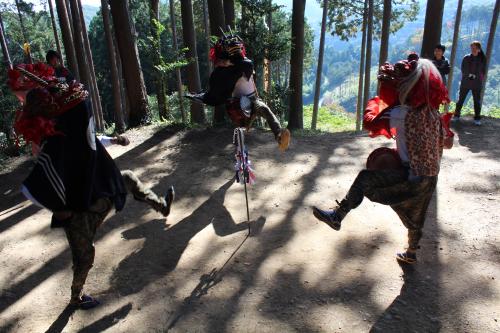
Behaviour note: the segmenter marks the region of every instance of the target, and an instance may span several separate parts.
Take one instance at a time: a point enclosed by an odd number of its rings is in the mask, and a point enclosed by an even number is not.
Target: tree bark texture
[[[129,126],[133,127],[147,123],[151,120],[143,74],[139,58],[136,37],[135,27],[129,13],[128,4],[128,0],[110,0],[110,5],[116,39],[122,63],[124,77],[128,99],[130,105]]]
[[[486,85],[489,67],[491,60],[495,36],[496,34],[496,30],[498,19],[499,14],[500,0],[496,0],[495,6],[493,11],[489,34],[486,51],[486,61],[485,72],[483,80],[483,83],[480,100],[483,101]]]
[[[49,10],[50,12],[51,22],[53,30],[54,37],[57,50],[57,51],[61,57],[61,61],[63,56],[63,55],[61,51],[61,45],[58,32],[56,23],[55,18],[53,7],[52,0],[48,0]]]
[[[222,0],[207,0],[209,16],[210,25],[210,29],[211,35],[219,37],[222,36],[222,28],[225,32],[226,28],[225,25],[224,8]]]
[[[67,64],[70,70],[75,77],[79,79],[80,77],[78,67],[78,63],[76,57],[76,52],[74,44],[72,31],[71,24],[69,18],[65,0],[55,0],[56,8],[58,15],[61,31],[63,41]]]
[[[73,25],[73,31],[75,32],[73,36],[73,40],[75,44],[75,48],[79,72],[80,74],[80,82],[82,82],[90,94],[90,99],[92,107],[92,111],[96,125],[97,125],[98,129],[101,125],[99,121],[100,119],[98,113],[97,103],[95,98],[95,94],[91,80],[90,71],[88,64],[84,42],[83,33],[83,29],[78,6],[77,0],[71,0],[70,5],[70,9]]]
[[[7,43],[5,37],[3,21],[0,12],[0,39],[2,51],[4,62],[6,68],[11,69],[13,68],[12,61],[11,61]]]
[[[302,94],[303,76],[304,46],[304,17],[306,0],[293,0],[292,19],[292,43],[290,65],[290,88],[291,92],[290,101],[290,110],[288,128],[293,129],[303,129],[303,98]]]
[[[153,57],[154,65],[158,66],[162,65],[160,34],[156,26],[155,21],[158,22],[160,21],[159,12],[159,0],[150,0],[150,30],[152,39]],[[155,77],[155,83],[159,115],[160,119],[168,117],[168,112],[165,92],[165,84],[164,75],[159,69],[154,69]]]
[[[315,90],[313,110],[311,126],[311,129],[316,129],[317,120],[319,104],[321,85],[322,69],[323,65],[324,49],[327,18],[328,6],[328,0],[323,0],[323,14],[322,19],[320,39],[318,60],[315,86]]]
[[[96,112],[98,119],[97,124],[99,125],[98,129],[103,132],[105,123],[104,121],[101,101],[100,94],[98,88],[97,81],[95,73],[95,68],[94,66],[92,53],[89,40],[82,7],[81,0],[77,0],[77,3],[80,16],[80,20],[82,25],[82,33],[88,66],[90,78],[94,96],[96,108]]]
[[[367,103],[370,97],[371,66],[372,45],[373,37],[373,29],[374,7],[374,0],[368,0],[368,13],[367,24],[366,47],[365,70],[364,84],[363,105],[363,111],[366,107]]]
[[[191,0],[182,0],[181,5],[182,23],[184,44],[188,49],[186,56],[190,61],[187,67],[188,81],[188,88],[190,92],[196,93],[201,91],[201,87],[197,54],[196,43],[196,36],[194,27],[192,5]],[[205,123],[205,114],[203,106],[202,104],[191,102],[191,121],[197,123],[201,124]]]
[[[235,25],[235,7],[234,0],[225,0],[223,1],[224,9],[225,25],[231,27],[231,29],[234,29]]]
[[[383,17],[381,37],[380,47],[379,62],[379,67],[383,65],[387,60],[388,56],[388,52],[390,33],[390,22],[392,11],[392,0],[384,0],[383,11]]]
[[[420,56],[428,59],[432,59],[435,46],[440,43],[442,26],[443,15],[444,7],[444,0],[428,0],[427,3],[425,21],[423,38],[422,43],[422,47]]]
[[[121,86],[116,59],[117,57],[115,50],[111,28],[109,4],[108,0],[101,0],[101,8],[105,35],[108,51],[108,57],[110,64],[111,79],[113,94],[114,108],[115,128],[118,133],[123,133],[125,129],[124,116],[123,116],[121,92]]]
[[[177,88],[179,101],[179,105],[182,119],[182,123],[186,123],[186,116],[183,104],[183,89],[181,72],[180,68],[176,68],[176,72]],[[174,51],[177,55],[178,52],[177,33],[175,14],[174,0],[169,0],[171,25],[173,45]]]
[[[456,55],[458,43],[458,38],[460,30],[461,15],[462,13],[463,0],[458,0],[456,16],[455,17],[454,31],[451,51],[450,58],[450,71],[448,75],[447,87],[450,97],[450,99],[454,99],[454,95],[451,89],[453,81],[455,63],[456,59]],[[444,110],[448,111],[448,105],[446,105]]]
[[[226,31],[225,25],[224,8],[222,0],[207,0],[209,16],[211,36],[215,36],[220,37],[223,35],[222,30]],[[214,110],[213,123],[216,124],[221,124],[224,122],[225,108],[222,104],[221,106],[215,106]]]
[[[367,21],[368,14],[367,12],[368,0],[365,0],[364,7],[363,15],[362,32],[362,40],[360,60],[359,71],[358,86],[358,90],[356,112],[356,131],[359,132],[361,131],[361,120],[364,109],[363,99],[364,83],[364,67],[365,63],[366,51]]]

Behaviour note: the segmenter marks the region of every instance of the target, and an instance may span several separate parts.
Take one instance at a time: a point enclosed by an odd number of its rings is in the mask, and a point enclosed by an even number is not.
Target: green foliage
[[[181,115],[180,101],[177,92],[175,92],[166,95],[166,101],[169,114],[168,118],[164,118],[160,117],[158,107],[156,96],[152,95],[148,95],[148,101],[152,114],[153,122],[158,123],[165,122],[169,124],[176,123],[181,123],[182,116]],[[184,110],[189,110],[189,102],[184,98],[181,99]]]
[[[23,20],[26,35],[31,46],[31,54],[34,61],[45,61],[45,55],[48,50],[52,49],[56,49],[50,18],[50,14],[45,10],[36,11],[34,5],[24,1],[20,1],[20,9]],[[14,63],[20,63],[24,61],[24,56],[22,46],[25,43],[18,15],[17,8],[13,4],[2,2],[0,8],[5,29],[5,33],[11,58]]]
[[[290,92],[289,88],[282,86],[276,85],[268,92],[263,92],[262,96],[266,103],[277,117],[278,117],[283,124],[286,118],[287,119],[288,113],[287,115],[288,105],[287,103]]]
[[[355,116],[352,114],[345,111],[342,107],[337,104],[333,104],[326,107],[320,107],[318,110],[318,118],[317,129],[320,131],[330,132],[353,131],[355,128]],[[311,125],[312,117],[313,105],[309,105],[304,107],[304,129],[310,129]]]
[[[346,41],[358,35],[362,27],[364,7],[364,1],[340,0],[330,0],[328,8],[328,29],[335,35]],[[405,22],[414,20],[419,10],[419,5],[418,0],[392,0],[391,30],[392,34],[402,28]],[[383,10],[383,0],[374,0],[374,38],[379,40],[381,33]]]
[[[178,68],[187,65],[187,60],[184,56],[185,50],[180,50],[176,53],[173,49],[173,42],[170,28],[171,24],[168,4],[162,1],[159,8],[160,20],[150,20],[150,7],[148,1],[138,0],[130,0],[130,14],[133,20],[137,34],[137,41],[141,65],[147,92],[151,95],[156,93],[155,85],[157,73],[161,74],[169,91],[175,90],[176,84],[174,72]],[[99,10],[90,23],[89,34],[98,84],[101,94],[106,120],[110,121],[114,120],[111,79],[107,45],[103,41],[104,31],[101,11]],[[181,26],[179,10],[179,2],[175,2],[176,19],[177,27]],[[156,100],[149,98],[152,108],[157,113],[158,108]],[[156,50],[160,44],[160,63],[155,62]],[[150,24],[153,23],[153,30]]]

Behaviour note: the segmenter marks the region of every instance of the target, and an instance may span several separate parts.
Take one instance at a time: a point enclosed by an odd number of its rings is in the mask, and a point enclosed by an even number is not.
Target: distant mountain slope
[[[92,19],[97,13],[100,9],[100,7],[88,5],[83,5],[83,9],[84,17],[87,28],[88,28],[90,23]]]

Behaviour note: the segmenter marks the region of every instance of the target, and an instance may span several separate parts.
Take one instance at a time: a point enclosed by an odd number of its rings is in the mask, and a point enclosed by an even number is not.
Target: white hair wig
[[[427,105],[429,102],[429,80],[431,73],[437,78],[442,81],[440,73],[431,60],[420,58],[418,62],[417,68],[407,77],[401,81],[399,88],[399,99],[401,104],[405,104],[408,96],[411,91],[424,74],[424,82],[426,93],[426,99]]]

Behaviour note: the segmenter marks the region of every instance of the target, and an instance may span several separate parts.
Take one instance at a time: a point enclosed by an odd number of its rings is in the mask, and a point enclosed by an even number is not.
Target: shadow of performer
[[[122,260],[113,274],[111,281],[112,288],[116,290],[122,295],[130,295],[141,291],[144,287],[174,270],[189,242],[196,234],[212,223],[216,234],[221,237],[248,229],[248,223],[244,222],[236,224],[224,205],[224,198],[227,190],[235,182],[232,178],[217,190],[200,206],[190,215],[168,229],[164,221],[159,219],[148,222],[123,232],[123,238],[128,239],[137,239],[146,238],[143,247]]]

